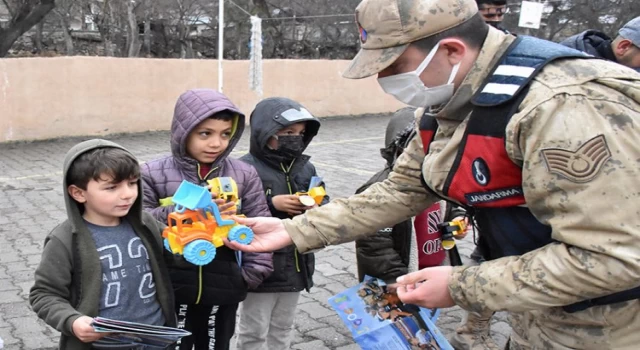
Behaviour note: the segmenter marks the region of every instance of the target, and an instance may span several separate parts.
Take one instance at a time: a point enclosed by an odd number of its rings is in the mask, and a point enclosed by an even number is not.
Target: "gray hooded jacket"
[[[104,140],[93,140],[79,143],[68,151],[64,161],[63,176],[63,191],[68,219],[52,230],[45,240],[41,262],[35,272],[35,282],[30,292],[29,300],[33,309],[42,320],[62,333],[58,348],[67,350],[90,349],[92,345],[82,342],[73,335],[72,323],[81,316],[98,316],[102,282],[101,263],[94,240],[83,219],[78,203],[70,197],[67,191],[66,175],[73,161],[83,153],[97,148],[110,147],[125,149],[114,143]],[[156,287],[157,299],[161,306],[167,325],[176,326],[173,294],[165,259],[172,260],[171,255],[166,255],[162,245],[161,236],[163,226],[150,215],[142,211],[142,196],[140,191],[137,199],[127,215],[127,219],[147,249]]]

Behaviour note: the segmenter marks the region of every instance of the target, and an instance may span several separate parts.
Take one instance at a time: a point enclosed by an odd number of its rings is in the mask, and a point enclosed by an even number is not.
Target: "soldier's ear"
[[[444,39],[440,42],[440,46],[446,51],[447,58],[452,66],[460,63],[465,56],[468,52],[468,46],[462,40],[455,38],[448,38]]]

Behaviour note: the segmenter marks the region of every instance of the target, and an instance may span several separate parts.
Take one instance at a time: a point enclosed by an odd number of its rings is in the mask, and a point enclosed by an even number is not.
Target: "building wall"
[[[195,60],[83,57],[77,57],[0,59],[0,142],[44,139],[69,136],[92,135],[169,129],[175,102],[180,94],[189,88],[217,88],[217,60]],[[380,89],[374,77],[361,80],[349,80],[341,77],[341,72],[348,66],[348,61],[312,60],[264,60],[263,81],[264,97],[283,96],[298,100],[317,116],[337,116],[392,112],[403,106]],[[224,93],[248,115],[261,98],[248,88],[248,61],[224,61]]]

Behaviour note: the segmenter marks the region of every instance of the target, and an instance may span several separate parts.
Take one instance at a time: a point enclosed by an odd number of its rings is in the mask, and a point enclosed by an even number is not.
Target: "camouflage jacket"
[[[474,267],[456,267],[448,287],[456,303],[466,309],[524,311],[571,304],[575,302],[635,287],[640,281],[640,214],[638,210],[640,193],[640,75],[620,65],[600,60],[566,59],[549,64],[533,79],[528,94],[506,128],[506,149],[511,160],[522,167],[525,197],[528,207],[540,222],[552,228],[552,238],[557,242],[520,256],[502,258]],[[449,103],[436,116],[439,127],[426,157],[418,134],[399,159],[388,179],[373,186],[363,193],[346,199],[338,199],[326,206],[283,223],[297,247],[301,252],[350,241],[413,216],[437,200],[421,185],[421,175],[432,190],[441,193],[446,177],[452,166],[472,108],[470,100],[515,37],[491,29],[476,62]],[[561,149],[574,152],[587,142],[599,136],[603,137],[612,157],[590,177],[564,177],[546,166],[542,150]],[[415,115],[420,116],[424,111],[419,109]]]

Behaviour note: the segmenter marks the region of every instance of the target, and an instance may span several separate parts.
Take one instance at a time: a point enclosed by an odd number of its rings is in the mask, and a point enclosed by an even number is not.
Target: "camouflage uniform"
[[[552,237],[556,242],[523,255],[502,258],[471,267],[455,267],[449,285],[450,294],[458,305],[468,310],[479,312],[510,310],[513,333],[510,340],[510,349],[637,349],[640,343],[640,301],[636,300],[604,306],[596,306],[571,314],[563,311],[561,306],[631,288],[640,284],[640,103],[640,75],[625,67],[604,61],[568,59],[556,61],[546,66],[535,78],[526,97],[506,128],[506,149],[511,160],[522,167],[524,192],[528,207],[540,222],[552,228]],[[349,199],[338,199],[321,208],[284,222],[285,227],[300,252],[359,239],[365,234],[407,219],[426,208],[437,199],[422,187],[421,176],[431,189],[441,194],[446,177],[452,167],[472,108],[470,100],[515,37],[490,28],[488,36],[473,67],[451,100],[436,116],[439,126],[428,155],[424,154],[419,133],[398,160],[388,179]],[[582,152],[594,139],[609,150],[610,158],[602,165],[571,162],[565,168],[546,165],[545,156],[549,152]],[[417,110],[416,115],[421,116],[424,110]]]

